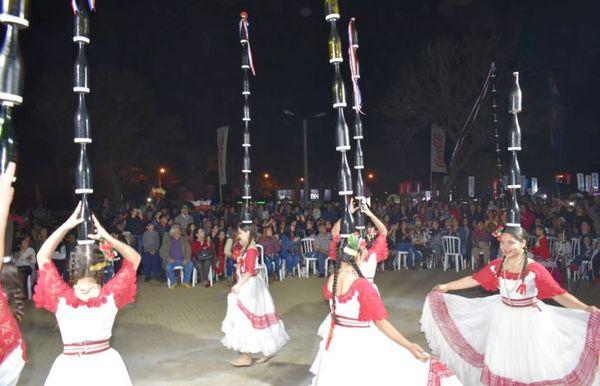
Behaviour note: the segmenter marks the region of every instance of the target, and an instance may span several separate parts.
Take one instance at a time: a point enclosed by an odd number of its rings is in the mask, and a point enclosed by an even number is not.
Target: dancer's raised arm
[[[10,162],[5,172],[0,177],[0,249],[3,258],[5,251],[5,241],[7,225],[11,205],[14,195],[14,189],[12,186],[12,182],[14,177],[16,165],[12,162]],[[0,270],[2,269],[3,259],[0,259]]]
[[[43,269],[45,264],[52,261],[51,258],[53,253],[69,231],[84,221],[80,216],[82,204],[80,201],[71,216],[60,226],[54,231],[42,245],[37,255],[37,259],[40,269]]]
[[[98,220],[95,215],[92,216],[96,232],[97,233],[87,236],[90,238],[96,240],[103,238],[110,242],[115,250],[126,260],[130,262],[136,271],[140,263],[141,257],[137,251],[127,244],[115,238],[109,233],[103,227]]]

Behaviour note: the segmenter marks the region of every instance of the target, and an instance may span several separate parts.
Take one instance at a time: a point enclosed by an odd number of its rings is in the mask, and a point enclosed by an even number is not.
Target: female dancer
[[[374,225],[369,224],[367,231],[367,242],[368,250],[364,250],[357,259],[357,263],[362,273],[369,282],[373,283],[378,264],[384,261],[388,258],[387,234],[387,227],[380,221],[366,204],[361,204],[360,209],[365,215],[367,215]],[[331,231],[333,237],[329,256],[331,260],[336,260],[336,247],[339,243],[340,221],[336,222]],[[354,198],[351,202],[351,213],[354,214],[359,208],[355,204]]]
[[[82,384],[91,385],[132,385],[124,363],[118,352],[111,348],[109,342],[115,317],[119,309],[134,301],[136,290],[136,271],[141,259],[140,255],[128,245],[112,237],[93,216],[96,234],[88,236],[100,242],[100,248],[97,244],[78,245],[72,254],[69,268],[72,287],[63,281],[51,259],[52,252],[68,232],[83,221],[79,216],[81,209],[81,202],[72,214],[47,240],[42,246],[38,254],[40,273],[34,297],[37,308],[44,308],[55,314],[59,325],[64,346],[64,351],[55,361],[46,380],[45,386]],[[109,282],[102,286],[103,271],[108,262],[114,258],[114,249],[125,259],[120,270]]]
[[[476,274],[445,284],[437,285],[427,297],[421,320],[421,326],[432,349],[466,385],[567,385],[600,385],[597,373],[600,350],[600,313],[595,307],[586,305],[562,289],[543,266],[527,258],[524,252],[527,236],[521,227],[507,227],[500,236],[500,247],[504,257],[493,261]],[[500,290],[500,294],[482,298],[469,299],[455,295],[443,294],[448,291],[474,287],[479,285],[490,291]],[[548,305],[540,300],[551,298],[567,309]]]
[[[258,359],[256,363],[265,363],[275,355],[289,339],[284,326],[277,313],[270,293],[264,281],[256,275],[255,267],[258,254],[255,244],[255,233],[253,225],[239,225],[237,233],[239,243],[234,247],[233,256],[237,256],[237,265],[236,270],[237,282],[232,288],[228,298],[226,315],[222,325],[222,331],[226,336],[221,340],[225,347],[240,352],[240,357],[230,362],[232,366],[239,367],[250,366],[253,362],[251,354],[256,353],[262,353],[263,357]]]
[[[328,279],[323,288],[325,298],[330,301],[331,311],[331,322],[327,339],[322,341],[316,358],[310,370],[314,375],[312,386],[327,385],[424,385],[461,385],[454,375],[438,361],[428,356],[418,344],[409,341],[387,321],[387,312],[379,295],[370,282],[364,278],[356,262],[362,253],[359,238],[353,235],[346,241],[341,241],[334,272]]]
[[[16,385],[25,362],[25,346],[17,322],[9,305],[3,284],[9,284],[0,282],[0,384],[5,385],[12,386]],[[5,238],[10,206],[14,195],[14,189],[12,186],[15,170],[15,163],[9,163],[6,171],[0,177],[0,250],[4,255],[5,251]],[[17,278],[16,267],[13,266],[14,279],[11,284],[18,290],[21,284]],[[0,270],[2,270],[4,259],[0,259]],[[23,304],[21,306],[21,313]]]

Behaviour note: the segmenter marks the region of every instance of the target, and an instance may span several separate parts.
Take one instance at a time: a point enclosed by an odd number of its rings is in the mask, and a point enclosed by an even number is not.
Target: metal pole
[[[304,169],[304,201],[307,202],[310,200],[309,184],[308,175],[308,162],[307,129],[307,119],[303,118],[302,122],[303,128],[303,147]]]

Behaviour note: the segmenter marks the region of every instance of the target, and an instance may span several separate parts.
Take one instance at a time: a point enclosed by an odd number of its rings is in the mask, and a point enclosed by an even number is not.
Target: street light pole
[[[304,181],[304,202],[308,202],[310,199],[309,185],[308,172],[308,156],[307,133],[307,121],[306,117],[302,119],[303,129],[303,149]]]

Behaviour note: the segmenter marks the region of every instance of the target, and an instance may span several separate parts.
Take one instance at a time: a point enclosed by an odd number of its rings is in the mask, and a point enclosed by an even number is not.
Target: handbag
[[[214,252],[210,250],[201,250],[196,253],[196,256],[199,261],[201,261],[212,260],[214,257]]]

